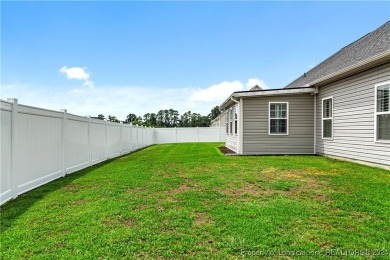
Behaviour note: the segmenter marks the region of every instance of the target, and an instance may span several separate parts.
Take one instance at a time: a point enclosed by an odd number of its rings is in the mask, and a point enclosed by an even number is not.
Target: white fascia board
[[[297,94],[312,93],[315,91],[315,87],[307,87],[305,88],[283,89],[271,90],[264,91],[248,92],[237,93],[233,93],[232,97],[250,97],[263,96],[282,95]]]
[[[224,109],[225,108],[230,107],[229,104],[234,104],[234,103],[231,98],[251,97],[264,96],[283,95],[298,94],[313,93],[317,90],[316,89],[315,87],[303,87],[305,88],[284,89],[265,90],[261,91],[254,91],[236,92],[230,95],[228,99],[223,102],[220,107]]]

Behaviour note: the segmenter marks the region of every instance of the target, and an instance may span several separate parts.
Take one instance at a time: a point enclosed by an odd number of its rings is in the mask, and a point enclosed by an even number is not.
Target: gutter
[[[234,101],[235,103],[239,105],[240,101],[239,101],[235,99],[234,98],[233,94],[230,98],[230,100]]]

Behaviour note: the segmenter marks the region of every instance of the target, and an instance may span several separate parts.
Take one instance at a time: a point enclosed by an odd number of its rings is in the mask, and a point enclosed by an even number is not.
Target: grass
[[[290,258],[294,254],[304,253],[306,259],[316,252],[323,255],[330,252],[351,254],[350,250],[380,250],[363,252],[385,254],[389,257],[390,227],[390,171],[317,156],[288,156],[234,157],[222,155],[217,148],[221,144],[215,143],[201,144],[176,144],[152,146],[141,151],[90,167],[57,180],[23,195],[1,207],[1,259],[42,258],[46,259],[59,258],[109,258],[210,258],[223,259],[254,255],[258,257],[273,253],[270,258]],[[383,256],[372,255],[369,257],[378,258]]]

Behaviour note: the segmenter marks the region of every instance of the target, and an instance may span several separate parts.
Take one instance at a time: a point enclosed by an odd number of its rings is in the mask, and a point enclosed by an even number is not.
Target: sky
[[[345,46],[377,28],[390,19],[390,2],[337,2],[267,2],[263,1],[251,2],[187,2],[175,1],[141,2],[121,1],[117,2],[39,1],[1,1],[1,99],[16,98],[23,104],[56,110],[67,109],[69,113],[85,116],[114,115],[123,121],[130,112],[140,116],[146,113],[172,108],[178,110],[180,114],[189,111],[207,115],[213,107],[221,104],[234,91],[247,90],[257,84],[264,88],[281,88]]]

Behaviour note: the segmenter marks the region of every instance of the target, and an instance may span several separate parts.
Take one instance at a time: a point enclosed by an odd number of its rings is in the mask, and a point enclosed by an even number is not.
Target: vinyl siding
[[[243,99],[243,154],[314,154],[314,97],[309,94],[296,94],[294,95],[289,95],[267,96]],[[269,135],[269,102],[289,102],[288,109],[288,118],[289,135]]]
[[[321,87],[317,99],[317,104],[316,151],[318,154],[342,157],[357,160],[390,165],[390,143],[375,142],[374,138],[375,96],[375,84],[390,80],[390,63],[381,66],[337,82]],[[333,108],[333,140],[328,140],[322,139],[322,98],[333,96],[334,107]]]
[[[237,153],[238,151],[238,136],[235,134],[227,134],[226,137],[226,141],[225,143],[226,147],[232,150]]]

